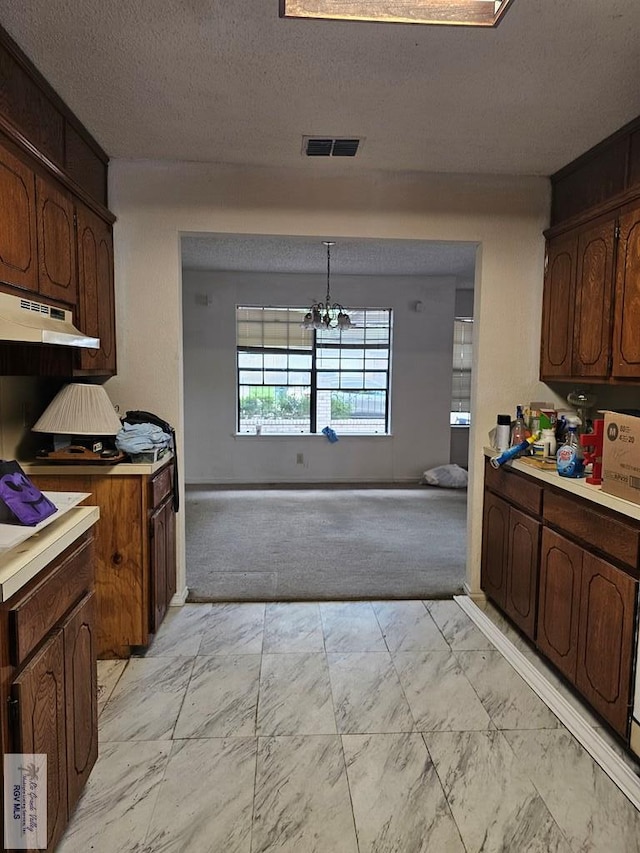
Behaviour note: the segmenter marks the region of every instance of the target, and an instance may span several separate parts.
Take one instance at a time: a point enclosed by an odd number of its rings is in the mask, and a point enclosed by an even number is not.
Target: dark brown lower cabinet
[[[579,603],[579,639],[577,665],[577,687],[599,713],[622,735],[626,735],[631,699],[631,680],[634,619],[636,602],[637,582],[624,572],[602,559],[584,551],[583,557],[582,582]]]
[[[499,606],[504,608],[505,603],[507,582],[506,578],[509,516],[509,505],[491,492],[485,491],[484,498],[481,579],[482,590]]]
[[[558,669],[615,731],[626,738],[629,734],[636,619],[640,562],[640,523],[623,514],[544,484],[521,471],[501,469],[501,480],[491,470],[485,476],[481,581],[483,591],[536,645],[539,651]],[[527,496],[534,485],[540,489],[540,502],[528,500]],[[506,500],[499,495],[503,486]]]
[[[152,599],[150,632],[155,634],[160,626],[165,615],[171,599],[176,591],[176,576],[174,564],[175,544],[175,516],[171,495],[160,507],[153,512],[150,522],[151,550],[151,595]]]
[[[482,587],[486,594],[495,601],[530,638],[534,637],[535,627],[540,529],[540,522],[511,506],[488,490],[485,494],[482,560]]]
[[[541,527],[540,522],[510,506],[509,514],[507,573],[507,592],[505,604],[505,610],[515,623],[533,640],[535,633],[540,533]]]
[[[0,694],[6,697],[10,715],[0,706],[0,717],[3,751],[17,753],[45,753],[47,758],[47,851],[55,850],[97,757],[97,689],[93,537],[88,534],[84,535],[22,589],[0,606],[0,646],[3,662],[0,674]]]
[[[68,817],[67,764],[65,705],[64,643],[62,630],[58,630],[40,649],[13,682],[13,700],[18,702],[16,713],[16,742],[14,746],[15,751],[20,753],[47,754],[47,850],[54,850],[64,831]]]
[[[571,681],[575,682],[577,665],[579,602],[582,574],[582,548],[559,534],[546,528],[542,532],[542,542],[540,568],[537,646]]]

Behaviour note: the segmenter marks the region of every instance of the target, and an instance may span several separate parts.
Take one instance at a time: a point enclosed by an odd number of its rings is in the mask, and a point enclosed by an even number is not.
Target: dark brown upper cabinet
[[[568,234],[548,241],[545,265],[545,276],[543,302],[541,357],[541,379],[553,379],[571,375],[572,365],[575,291],[575,278],[577,261],[578,243],[576,234]]]
[[[572,375],[593,379],[606,379],[610,372],[614,259],[616,224],[614,219],[606,218],[580,230],[578,234],[573,342]]]
[[[38,287],[35,186],[33,172],[25,163],[9,151],[0,147],[0,226],[0,279],[37,293]]]
[[[43,296],[73,306],[77,304],[78,288],[76,258],[76,243],[73,199],[68,193],[38,175],[36,179],[39,274],[39,293]]]
[[[640,201],[623,209],[619,222],[618,260],[616,268],[615,315],[613,342],[613,356],[612,377],[621,379],[640,378]]]
[[[78,204],[77,214],[78,261],[80,288],[79,311],[79,324],[83,331],[90,336],[100,337],[100,350],[80,349],[78,371],[104,375],[114,375],[116,371],[115,314],[113,271],[113,247],[112,228],[84,205]]]

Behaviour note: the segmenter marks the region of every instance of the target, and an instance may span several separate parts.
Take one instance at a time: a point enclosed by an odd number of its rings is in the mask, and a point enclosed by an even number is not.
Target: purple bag
[[[31,526],[35,525],[57,512],[57,508],[29,479],[16,461],[0,461],[0,522],[21,524]]]

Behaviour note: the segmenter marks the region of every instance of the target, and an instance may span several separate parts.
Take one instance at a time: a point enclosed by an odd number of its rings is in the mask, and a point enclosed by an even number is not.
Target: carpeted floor
[[[446,597],[461,591],[465,575],[466,543],[466,491],[431,488],[385,489],[352,489],[187,490],[186,500],[186,533],[187,579],[190,601],[421,598]]]

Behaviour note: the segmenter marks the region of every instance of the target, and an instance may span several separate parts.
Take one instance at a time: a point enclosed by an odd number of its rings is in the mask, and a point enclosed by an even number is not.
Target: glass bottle
[[[529,431],[527,430],[523,415],[522,406],[518,405],[517,408],[516,419],[511,431],[511,446],[517,446],[529,436]]]

